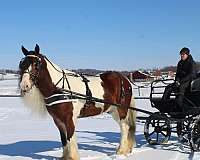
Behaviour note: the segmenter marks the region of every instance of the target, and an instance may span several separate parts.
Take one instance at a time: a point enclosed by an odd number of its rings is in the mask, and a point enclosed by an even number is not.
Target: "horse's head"
[[[35,50],[33,51],[29,51],[25,48],[22,45],[22,51],[25,56],[20,62],[19,64],[20,74],[20,87],[22,95],[23,95],[31,90],[33,86],[37,86],[38,84],[38,80],[42,74],[42,70],[45,68],[46,64],[44,57],[41,53],[40,55],[40,49],[38,45],[36,43]]]

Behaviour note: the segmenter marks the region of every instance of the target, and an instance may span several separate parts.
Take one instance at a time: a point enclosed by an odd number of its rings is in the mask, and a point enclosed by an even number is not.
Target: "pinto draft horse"
[[[22,96],[24,101],[30,108],[39,113],[48,112],[52,117],[60,133],[63,149],[63,155],[62,159],[69,160],[76,160],[80,159],[78,152],[78,147],[75,132],[77,118],[92,116],[107,112],[111,114],[113,118],[117,121],[120,127],[121,135],[120,143],[117,149],[117,154],[123,154],[125,155],[131,152],[136,143],[135,140],[135,131],[136,111],[128,109],[125,106],[135,107],[134,99],[132,93],[132,86],[128,79],[119,73],[111,71],[106,72],[96,77],[84,77],[83,75],[67,70],[63,70],[58,66],[50,61],[47,57],[41,54],[39,46],[36,43],[35,50],[29,51],[22,46],[22,51],[25,56],[20,62],[19,66],[20,72],[20,83],[19,83]],[[73,96],[73,92],[83,94],[89,97],[94,97],[113,103],[121,104],[121,107],[117,107],[109,104],[91,101],[90,98],[84,99],[80,99]],[[66,90],[72,91],[71,95],[64,95],[62,88]]]

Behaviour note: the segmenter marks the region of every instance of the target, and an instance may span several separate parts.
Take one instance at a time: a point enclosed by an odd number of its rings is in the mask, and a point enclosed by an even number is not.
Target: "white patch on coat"
[[[20,83],[20,88],[22,91],[26,91],[26,92],[30,91],[33,85],[33,83],[30,78],[30,74],[28,72],[32,70],[31,64],[27,70],[24,71],[26,72],[22,75],[22,79]]]

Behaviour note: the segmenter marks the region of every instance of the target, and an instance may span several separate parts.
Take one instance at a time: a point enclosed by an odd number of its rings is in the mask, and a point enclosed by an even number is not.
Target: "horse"
[[[75,131],[77,120],[79,118],[98,115],[104,112],[110,113],[115,121],[119,124],[121,133],[120,142],[115,154],[121,154],[126,155],[132,152],[133,147],[136,145],[135,137],[136,123],[136,111],[122,106],[129,106],[134,109],[135,105],[134,98],[132,92],[132,86],[129,80],[124,76],[118,72],[114,71],[107,71],[97,76],[93,77],[85,76],[69,70],[64,70],[47,58],[47,57],[40,53],[40,48],[38,44],[36,44],[35,49],[29,51],[24,46],[20,47],[25,57],[20,61],[19,66],[20,77],[19,80],[19,85],[23,101],[34,111],[42,115],[49,113],[52,117],[59,131],[63,149],[63,155],[61,159],[68,160],[79,160],[80,156],[78,152],[78,148]],[[90,97],[95,97],[111,103],[103,103],[92,101]],[[87,99],[77,98],[73,94],[74,92],[86,95]],[[70,90],[70,94],[66,95],[63,90]],[[121,107],[117,107],[111,104],[117,103],[121,105]]]

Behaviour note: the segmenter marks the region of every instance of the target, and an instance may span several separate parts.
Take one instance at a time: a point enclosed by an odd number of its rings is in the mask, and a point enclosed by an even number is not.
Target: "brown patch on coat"
[[[104,100],[108,101],[113,103],[122,104],[122,107],[118,107],[117,109],[119,114],[120,119],[124,119],[126,116],[129,108],[123,107],[123,105],[128,106],[130,105],[132,95],[132,91],[131,86],[129,82],[124,76],[117,72],[115,72],[109,71],[111,72],[106,72],[100,75],[100,77],[102,80],[102,86],[104,89]],[[104,111],[108,109],[110,105],[106,104],[104,106]]]

